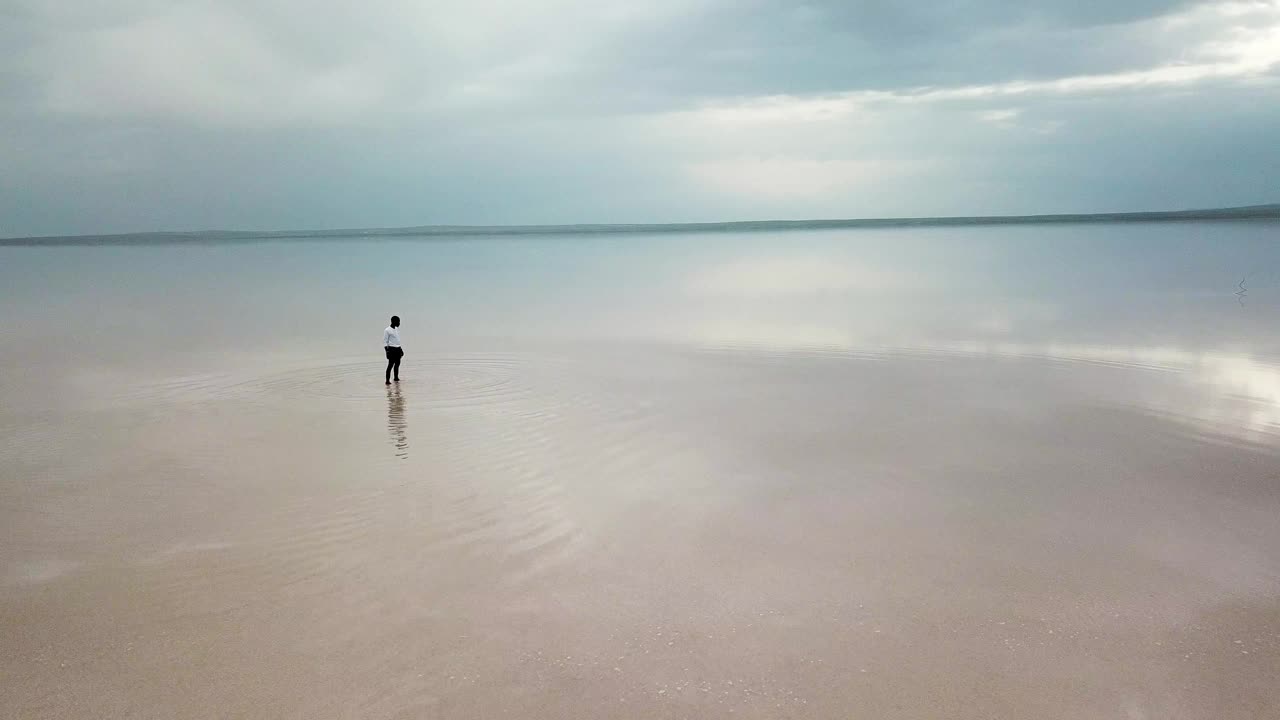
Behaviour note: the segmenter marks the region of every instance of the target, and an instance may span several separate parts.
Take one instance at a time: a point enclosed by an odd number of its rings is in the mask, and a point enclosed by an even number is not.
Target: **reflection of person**
[[[396,385],[394,390],[387,388],[388,406],[388,427],[395,450],[396,457],[403,459],[408,457],[407,424],[404,400],[401,395],[400,386]]]
[[[403,355],[399,331],[400,320],[399,316],[391,316],[390,324],[384,331],[383,343],[388,363],[385,375],[387,385],[390,385],[393,379],[393,370],[395,382],[399,382],[399,370],[401,359]]]

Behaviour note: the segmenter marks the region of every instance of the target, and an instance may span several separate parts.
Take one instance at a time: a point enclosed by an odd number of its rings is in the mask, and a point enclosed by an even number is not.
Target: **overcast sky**
[[[527,0],[371,0],[341,3],[330,0],[78,0],[0,0],[0,236],[182,229],[283,229],[448,224],[702,221],[744,219],[1111,211],[1240,205],[1280,201],[1280,0],[1196,3],[1173,0],[868,0]]]

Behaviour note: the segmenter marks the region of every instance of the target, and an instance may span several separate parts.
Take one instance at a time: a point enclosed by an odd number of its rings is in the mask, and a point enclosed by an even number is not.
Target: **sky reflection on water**
[[[1254,434],[1271,432],[1280,420],[1280,331],[1275,321],[1280,305],[1280,224],[1264,223],[1182,223],[654,235],[475,238],[454,241],[368,240],[189,246],[32,248],[0,248],[7,323],[0,341],[14,364],[27,363],[48,340],[49,327],[77,340],[83,362],[106,366],[136,363],[140,347],[155,361],[170,353],[205,368],[275,354],[316,357],[356,355],[374,343],[391,312],[403,316],[407,347],[427,352],[454,344],[626,342],[774,352],[880,352],[891,349],[962,355],[1067,360],[1177,376],[1180,392],[1167,385],[1142,403]]]

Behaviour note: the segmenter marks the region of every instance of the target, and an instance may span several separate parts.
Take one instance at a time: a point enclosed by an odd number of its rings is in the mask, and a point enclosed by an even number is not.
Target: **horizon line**
[[[271,230],[165,230],[113,233],[21,236],[0,238],[0,245],[77,244],[92,240],[107,241],[224,240],[256,240],[355,237],[502,235],[575,233],[592,234],[750,230],[823,229],[881,227],[1109,222],[1151,222],[1185,220],[1280,219],[1280,202],[1254,205],[1176,210],[1005,215],[883,217],[873,218],[827,218],[792,220],[745,220],[665,223],[588,223],[480,225],[454,224],[353,228]]]

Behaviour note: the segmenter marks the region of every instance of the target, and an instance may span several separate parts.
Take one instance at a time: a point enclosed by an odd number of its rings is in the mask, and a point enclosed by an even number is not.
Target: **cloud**
[[[1038,80],[1019,80],[987,84],[944,87],[925,86],[891,90],[860,90],[817,96],[769,96],[726,102],[714,102],[694,111],[700,121],[728,125],[775,123],[800,123],[835,120],[884,105],[937,103],[961,101],[993,101],[1026,96],[1080,95],[1118,92],[1184,88],[1211,81],[1240,82],[1275,80],[1270,73],[1280,67],[1280,3],[1230,3],[1219,5],[1199,6],[1182,15],[1161,20],[1156,24],[1172,28],[1199,27],[1216,32],[1186,54],[1192,59],[1139,69]],[[1246,20],[1252,25],[1221,27],[1223,19]],[[986,111],[989,120],[993,113],[1009,113],[1005,108]]]
[[[1219,145],[1196,99],[1215,98],[1214,125],[1227,116],[1244,117],[1248,97],[1274,97],[1280,89],[1280,2],[1200,5],[1141,23],[1141,32],[1198,38],[1183,51],[1179,62],[1099,74],[944,87],[915,87],[810,95],[775,95],[715,100],[661,115],[654,123],[695,157],[683,164],[689,188],[738,198],[736,212],[749,217],[918,214],[957,214],[1211,206],[1177,190],[1224,166],[1212,160],[1192,168],[1187,148],[1204,147],[1204,137]],[[1116,192],[1133,173],[1165,165],[1164,180],[1138,191]],[[1152,142],[1167,136],[1180,152],[1147,157]],[[1272,201],[1266,192],[1236,192],[1234,204]],[[1017,195],[1050,198],[1038,207],[1004,201]],[[1277,113],[1260,110],[1259,123],[1274,123]],[[1145,125],[1135,136],[1134,119],[1142,117]],[[1233,147],[1247,147],[1242,137]]]
[[[136,117],[170,116],[209,125],[368,124],[371,113],[412,114],[474,108],[520,107],[599,102],[624,105],[644,96],[667,105],[751,88],[735,78],[757,78],[757,98],[738,110],[777,115],[775,72],[792,73],[790,84],[806,85],[812,77],[831,85],[844,66],[830,67],[793,43],[808,40],[814,50],[876,71],[853,76],[861,87],[824,97],[783,96],[790,115],[831,115],[853,102],[946,100],[1050,92],[1085,92],[1146,85],[1165,85],[1255,74],[1277,63],[1276,3],[1215,3],[1164,15],[1183,3],[1156,2],[1116,4],[1039,2],[995,12],[995,3],[943,2],[924,11],[910,5],[815,3],[799,7],[756,1],[750,14],[726,0],[659,0],[641,4],[612,0],[555,0],[535,7],[492,0],[444,0],[427,6],[407,0],[386,0],[356,6],[289,1],[160,3],[124,0],[100,3],[80,13],[65,7],[20,2],[17,15],[33,28],[21,63],[49,110],[60,113]],[[1136,19],[1150,35],[1196,38],[1196,60],[1133,70],[979,84],[901,85],[916,80],[947,81],[949,56],[963,37],[963,51],[1009,50],[1003,31],[1066,40],[1080,28]],[[902,53],[913,55],[906,77],[879,64]],[[1006,71],[989,61],[966,66],[970,76]],[[1067,43],[1059,55],[1069,58],[1075,53]],[[898,87],[876,88],[897,78]]]
[[[127,24],[85,32],[73,43],[61,43],[52,51],[58,56],[44,89],[48,108],[56,113],[95,116],[161,117],[176,116],[211,125],[275,125],[281,123],[350,122],[385,93],[376,75],[349,61],[309,66],[274,43],[274,37],[242,17],[211,8],[178,5],[154,16],[145,16]]]
[[[741,157],[695,162],[689,165],[686,172],[705,188],[736,195],[754,196],[773,199],[814,196],[834,192],[850,192],[862,187],[882,181],[889,175],[905,172],[907,168],[873,160],[831,160],[778,157]]]
[[[383,124],[387,113],[397,117],[520,104],[532,96],[588,80],[590,55],[619,35],[638,33],[697,7],[698,3],[663,0],[638,4],[618,1],[554,0],[536,6],[495,0],[444,0],[427,4],[402,0],[386,0],[359,5],[266,0],[259,2],[102,3],[101,12],[76,15],[64,8],[27,5],[23,16],[42,30],[23,59],[48,111],[104,117],[169,117],[206,126],[258,127]]]
[[[1015,125],[1018,117],[1022,114],[1022,110],[1018,108],[1001,108],[999,109],[987,110],[978,113],[979,120],[1001,127],[1009,127]]]
[[[234,227],[315,227],[441,223],[660,221],[1135,209],[1274,201],[1279,153],[1268,140],[1280,119],[1280,2],[1135,2],[948,0],[932,3],[754,0],[557,0],[536,4],[486,0],[382,0],[361,4],[288,0],[103,0],[71,4],[10,0],[0,28],[0,234]]]

